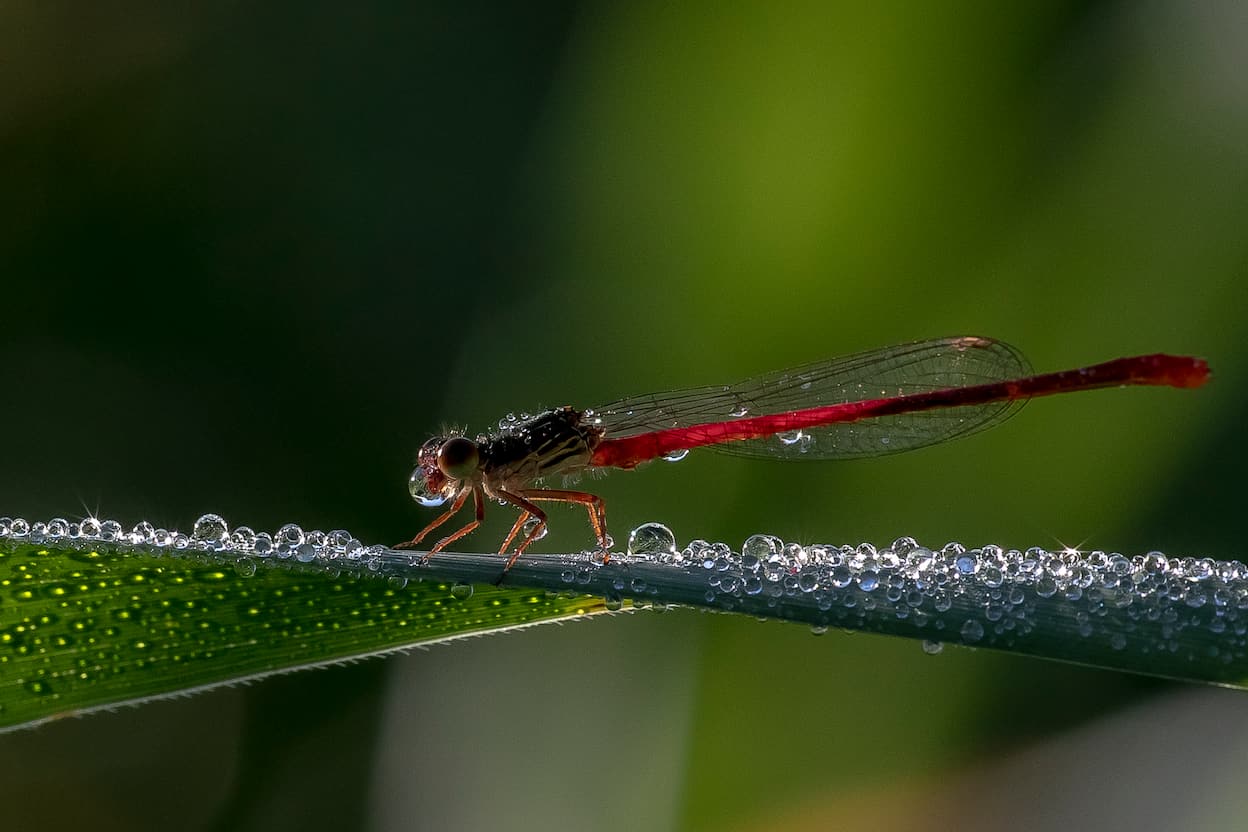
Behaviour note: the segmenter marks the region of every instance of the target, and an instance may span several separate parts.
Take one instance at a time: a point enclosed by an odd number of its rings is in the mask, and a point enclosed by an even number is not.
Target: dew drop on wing
[[[805,435],[803,431],[799,429],[797,430],[778,432],[775,437],[783,444],[787,446],[791,446],[801,442]]]
[[[689,449],[680,449],[663,455],[662,460],[669,462],[678,462],[687,457],[689,453]]]

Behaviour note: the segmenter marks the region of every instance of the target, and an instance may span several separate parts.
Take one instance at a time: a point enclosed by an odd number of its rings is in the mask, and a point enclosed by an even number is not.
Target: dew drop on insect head
[[[425,507],[437,507],[447,502],[447,497],[442,491],[435,492],[430,489],[422,468],[416,467],[409,478],[409,493],[414,500]]]

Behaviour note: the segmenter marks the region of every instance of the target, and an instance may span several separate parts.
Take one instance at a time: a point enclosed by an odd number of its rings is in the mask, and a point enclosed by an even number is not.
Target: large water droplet
[[[462,601],[468,599],[473,595],[474,589],[471,584],[463,583],[455,583],[450,590],[450,594],[455,598]]]
[[[672,531],[662,523],[650,522],[637,527],[631,531],[628,538],[626,551],[628,555],[649,559],[662,559],[674,556],[676,549],[675,537]]]
[[[445,503],[449,497],[444,491],[433,491],[429,486],[423,468],[418,466],[414,469],[409,478],[409,493],[414,500],[424,507],[436,507]]]
[[[228,533],[228,527],[225,521],[220,515],[209,513],[201,516],[195,521],[191,536],[192,540],[216,545],[222,543]]]

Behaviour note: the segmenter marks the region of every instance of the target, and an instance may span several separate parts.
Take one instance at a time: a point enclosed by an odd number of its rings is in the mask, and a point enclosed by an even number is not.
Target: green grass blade
[[[487,586],[470,587],[435,578],[405,585],[401,578],[380,578],[363,570],[300,564],[297,560],[242,560],[222,553],[177,549],[174,535],[168,545],[129,546],[101,540],[32,542],[28,536],[0,538],[0,731],[118,704],[195,691],[283,671],[349,660],[463,636],[605,611],[602,599]]]
[[[785,545],[773,536],[755,535],[738,552],[697,539],[680,551],[666,528],[652,523],[633,532],[628,552],[603,564],[596,555],[527,555],[504,577],[498,555],[440,553],[426,563],[421,554],[362,544],[342,531],[326,534],[285,527],[272,537],[242,529],[229,536],[220,517],[202,517],[191,537],[141,527],[126,535],[117,523],[33,524],[0,518],[0,731],[103,707],[198,690],[278,672],[366,657],[420,644],[634,606],[685,605],[804,623],[819,631],[830,626],[926,640],[931,650],[946,642],[1185,680],[1248,688],[1248,567],[1236,561],[1070,551],[969,549],[953,543],[935,552],[903,537],[886,548]]]

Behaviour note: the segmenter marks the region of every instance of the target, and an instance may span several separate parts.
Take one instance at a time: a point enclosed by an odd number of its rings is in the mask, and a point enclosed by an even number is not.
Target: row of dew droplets
[[[127,534],[119,522],[89,518],[77,523],[58,518],[45,522],[30,523],[20,518],[0,517],[0,541],[24,542],[41,545],[97,548],[98,543],[110,544],[123,551],[128,549],[153,554],[201,553],[217,557],[233,557],[235,571],[241,578],[256,575],[258,563],[269,560],[319,565],[335,576],[345,567],[356,573],[361,567],[376,573],[386,568],[391,586],[402,589],[408,579],[386,567],[393,566],[415,566],[421,562],[421,556],[402,552],[401,563],[392,560],[396,553],[383,546],[366,546],[347,530],[337,529],[327,532],[317,530],[305,531],[297,524],[287,523],[271,534],[240,526],[232,531],[222,516],[209,512],[196,520],[189,535],[156,527],[146,521],[140,522]],[[461,602],[474,594],[470,583],[453,583],[449,589],[450,595]]]
[[[1188,660],[1213,659],[1225,664],[1244,661],[1248,654],[1248,568],[1240,562],[1193,558],[1170,559],[1157,551],[1133,557],[1099,551],[1007,550],[991,545],[972,550],[954,542],[934,551],[904,536],[881,550],[869,544],[837,546],[787,544],[772,535],[751,535],[736,554],[724,545],[696,539],[678,551],[671,531],[651,522],[632,531],[627,552],[636,559],[705,570],[706,604],[727,610],[756,611],[760,602],[772,609],[814,605],[819,612],[812,629],[821,633],[830,624],[900,632],[922,637],[927,653],[939,652],[942,640],[1009,648],[1037,633],[1051,637],[1055,630],[1120,652],[1132,643],[1142,653],[1186,654]],[[810,617],[792,612],[781,617]]]
[[[126,549],[132,547],[158,554],[165,552],[175,554],[186,551],[232,555],[242,558],[291,560],[299,563],[330,562],[361,564],[375,571],[380,568],[383,554],[389,552],[385,546],[365,546],[353,535],[342,529],[325,532],[318,530],[306,531],[294,523],[284,525],[271,534],[240,526],[232,531],[220,515],[209,512],[196,520],[189,535],[153,526],[150,522],[141,521],[127,533],[119,521],[88,518],[78,521],[55,518],[46,522],[29,522],[21,518],[0,517],[0,538],[40,545],[64,545],[74,548],[103,543]],[[254,563],[240,561],[240,570],[254,570]]]

